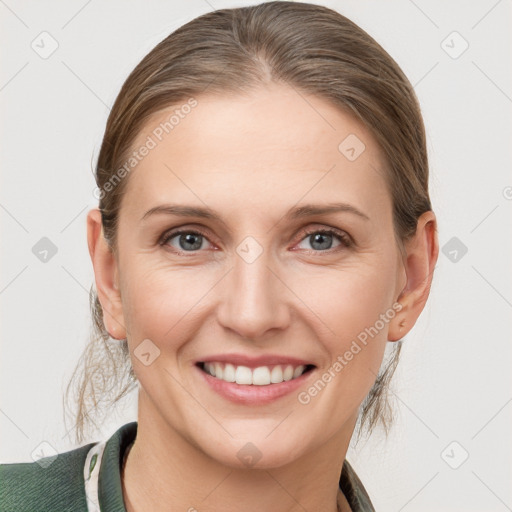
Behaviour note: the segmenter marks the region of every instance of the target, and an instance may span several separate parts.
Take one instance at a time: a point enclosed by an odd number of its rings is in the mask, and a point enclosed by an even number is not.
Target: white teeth
[[[293,373],[293,378],[296,378],[300,376],[304,372],[305,368],[306,367],[302,365],[296,368],[295,369]],[[217,366],[216,369],[216,375],[218,375],[217,370]]]
[[[283,373],[283,380],[286,381],[291,380],[293,377],[293,367],[290,365],[288,365],[285,369]]]
[[[205,363],[204,366],[205,371],[210,374],[210,375],[215,376],[215,370],[214,365],[209,363]]]
[[[227,381],[228,382],[235,382],[236,379],[235,374],[235,367],[231,364],[226,364],[224,368],[223,380]]]
[[[204,363],[204,370],[211,375],[227,382],[235,382],[241,385],[255,385],[262,386],[271,384],[276,384],[300,377],[304,372],[307,366],[301,365],[294,367],[291,365],[276,365],[270,370],[268,366],[263,366],[252,369],[245,366],[235,366],[229,363],[225,364],[217,362],[211,363]]]
[[[281,366],[280,367],[279,365],[274,367],[270,375],[270,381],[273,383],[279,383],[283,381],[283,372]]]
[[[223,379],[223,369],[221,364],[219,363],[215,363],[215,376],[220,379]]]
[[[243,366],[239,366],[236,368],[235,375],[235,380],[237,384],[252,384],[252,372],[250,368]]]
[[[252,375],[252,383],[255,385],[267,385],[271,383],[270,372],[269,368],[264,366],[265,367],[259,367],[253,370]]]

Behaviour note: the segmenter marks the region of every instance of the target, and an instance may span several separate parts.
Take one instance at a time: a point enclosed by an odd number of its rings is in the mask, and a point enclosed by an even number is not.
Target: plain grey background
[[[512,449],[511,333],[510,314],[512,306],[511,251],[512,197],[511,154],[512,60],[511,1],[374,1],[313,1],[337,10],[364,28],[395,58],[414,86],[424,113],[431,166],[431,196],[438,219],[441,250],[427,307],[405,342],[392,390],[397,418],[387,442],[379,431],[367,442],[350,448],[347,458],[356,469],[378,511],[512,511]],[[60,452],[75,447],[67,433],[73,425],[63,423],[62,393],[88,337],[90,322],[87,294],[94,276],[87,248],[85,219],[88,210],[97,206],[92,173],[109,110],[125,78],[145,54],[166,35],[189,20],[212,9],[250,5],[255,2],[204,1],[122,1],[76,0],[64,2],[0,0],[0,29],[2,49],[0,100],[2,111],[0,213],[2,258],[0,280],[1,344],[0,461],[29,461],[43,441]],[[124,423],[136,418],[136,401],[133,395],[88,441],[104,439]],[[38,242],[46,236],[57,249],[44,263],[37,256]]]

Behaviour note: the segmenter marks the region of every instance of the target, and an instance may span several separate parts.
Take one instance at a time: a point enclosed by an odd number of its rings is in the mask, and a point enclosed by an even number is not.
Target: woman
[[[93,314],[99,333],[85,353],[77,426],[79,437],[89,416],[87,392],[95,407],[114,384],[121,387],[118,397],[138,384],[138,421],[125,425],[104,443],[92,443],[37,463],[2,465],[2,510],[203,511],[245,510],[372,511],[371,499],[345,457],[356,426],[372,429],[380,420],[387,428],[385,390],[398,360],[401,339],[413,327],[428,298],[438,251],[436,224],[428,193],[428,165],[422,116],[411,85],[392,58],[365,32],[336,11],[306,3],[272,2],[250,7],[220,10],[198,17],[171,34],[146,56],[126,80],[109,116],[96,170],[99,206],[88,213],[87,233],[97,292],[93,294]],[[105,361],[97,365],[97,347],[106,347]],[[383,365],[387,341],[395,350]],[[111,338],[119,340],[118,354]]]

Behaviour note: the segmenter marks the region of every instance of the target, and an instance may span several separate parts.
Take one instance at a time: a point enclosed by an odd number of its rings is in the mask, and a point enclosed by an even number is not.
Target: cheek
[[[132,263],[126,266],[124,275],[131,276],[124,282],[123,293],[123,310],[126,323],[134,344],[139,340],[146,338],[154,339],[156,343],[169,343],[180,339],[180,334],[201,312],[207,293],[214,291],[215,280],[211,270],[206,269],[178,267],[173,268],[168,264],[163,265],[158,263],[154,264],[154,260],[145,254],[141,258],[135,258]]]
[[[392,265],[378,264],[373,265],[367,262],[361,265],[336,269],[323,269],[303,275],[295,282],[294,291],[315,314],[315,323],[330,335],[332,340],[329,344],[342,350],[348,340],[356,338],[359,334],[372,326],[379,320],[380,316],[391,308],[392,294],[394,283],[394,269]],[[378,330],[387,333],[387,324],[383,326],[379,321]]]
[[[395,268],[390,258],[389,265],[382,253],[379,257],[368,258],[365,265],[355,266],[320,274],[315,278],[310,275],[304,277],[297,292],[316,314],[313,318],[316,326],[316,333],[329,357],[329,361],[319,372],[320,381],[307,391],[306,401],[314,396],[326,387],[331,389],[326,393],[331,397],[325,401],[333,407],[341,403],[349,408],[357,406],[364,398],[375,381],[381,365],[387,341],[388,326],[395,313],[392,307]],[[340,409],[338,414],[346,414]]]
[[[319,370],[317,378],[309,387],[301,391],[297,398],[299,403],[306,406],[311,405],[318,413],[318,419],[328,414],[332,421],[331,427],[333,432],[356,411],[372,387],[380,369],[386,345],[389,320],[394,316],[394,311],[390,306],[390,285],[385,273],[373,270],[369,267],[364,272],[350,273],[346,272],[335,279],[326,280],[322,286],[310,288],[307,298],[318,317],[315,321],[317,337],[329,356],[329,361]]]

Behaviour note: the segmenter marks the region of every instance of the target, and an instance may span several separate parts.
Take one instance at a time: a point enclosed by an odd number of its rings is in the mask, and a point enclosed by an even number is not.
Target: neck
[[[349,504],[339,489],[339,478],[357,416],[353,418],[350,425],[337,433],[323,446],[317,447],[290,464],[276,468],[264,469],[235,468],[224,465],[208,456],[159,418],[155,422],[155,417],[144,410],[144,403],[139,400],[139,416],[136,440],[130,451],[121,475],[124,500],[127,512],[182,510],[190,512],[232,512],[242,510],[249,512],[257,512],[264,510],[295,512],[311,511],[350,512]]]

